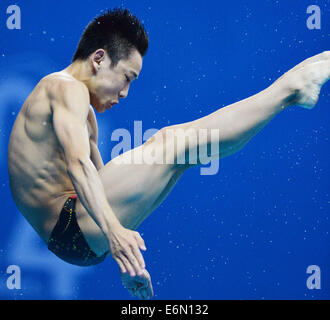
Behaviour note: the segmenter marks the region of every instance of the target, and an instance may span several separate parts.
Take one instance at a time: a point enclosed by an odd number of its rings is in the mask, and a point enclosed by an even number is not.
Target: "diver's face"
[[[92,62],[94,74],[90,82],[89,90],[91,97],[91,103],[96,110],[101,113],[111,108],[113,105],[118,103],[121,98],[126,98],[132,81],[137,78],[141,71],[142,67],[142,57],[136,49],[133,49],[129,56],[126,60],[123,59],[118,62],[116,66],[111,66],[111,60],[104,50],[101,49],[96,51],[92,57]]]

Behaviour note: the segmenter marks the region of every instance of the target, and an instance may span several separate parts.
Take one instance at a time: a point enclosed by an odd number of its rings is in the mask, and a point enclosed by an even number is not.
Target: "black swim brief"
[[[67,199],[60,214],[59,219],[53,230],[48,242],[48,249],[61,259],[71,264],[82,266],[89,266],[101,263],[109,252],[104,253],[103,255],[99,257],[91,250],[78,225],[75,211],[76,197],[72,196]]]

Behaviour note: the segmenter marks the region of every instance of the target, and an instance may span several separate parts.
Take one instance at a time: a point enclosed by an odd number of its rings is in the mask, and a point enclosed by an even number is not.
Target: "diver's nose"
[[[122,98],[126,98],[128,94],[129,89],[128,85],[126,88],[121,91],[120,90],[119,97]]]

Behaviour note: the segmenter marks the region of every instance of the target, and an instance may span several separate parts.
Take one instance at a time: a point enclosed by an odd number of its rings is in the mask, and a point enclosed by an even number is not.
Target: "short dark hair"
[[[127,59],[134,48],[138,50],[142,57],[146,54],[149,42],[147,33],[144,27],[137,17],[131,14],[128,9],[116,8],[115,9],[106,11],[104,14],[98,16],[88,24],[82,35],[75,53],[71,62],[78,60],[85,60],[96,50],[100,48],[104,49],[107,53],[112,61],[112,66],[117,64],[122,59]]]

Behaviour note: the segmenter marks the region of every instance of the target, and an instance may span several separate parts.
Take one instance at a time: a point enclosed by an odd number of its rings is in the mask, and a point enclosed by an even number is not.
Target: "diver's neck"
[[[66,68],[63,71],[70,75],[79,81],[80,81],[86,84],[88,88],[91,79],[92,77],[92,73],[90,69],[90,67],[86,61],[77,60],[79,61],[75,61]]]

